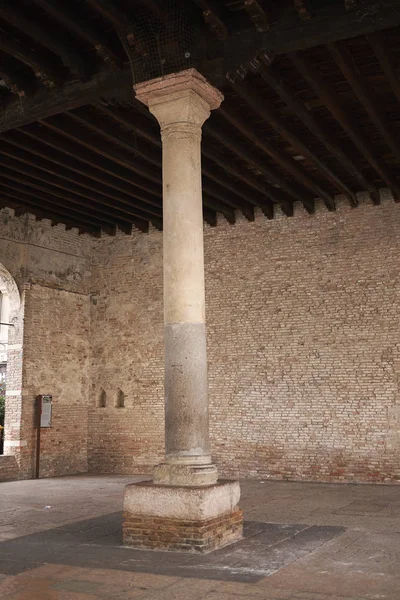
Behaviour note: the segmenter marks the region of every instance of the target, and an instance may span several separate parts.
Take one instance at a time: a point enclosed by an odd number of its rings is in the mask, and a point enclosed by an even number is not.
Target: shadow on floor
[[[326,526],[311,526],[299,524],[275,524],[251,522],[245,523],[244,538],[240,542],[206,555],[190,555],[182,553],[156,552],[131,549],[122,546],[122,513],[118,512],[74,523],[50,530],[21,537],[0,543],[0,573],[12,575],[50,563],[72,566],[120,570],[225,581],[236,581],[246,583],[255,583],[264,577],[271,575],[296,560],[304,556],[345,531],[344,527]]]

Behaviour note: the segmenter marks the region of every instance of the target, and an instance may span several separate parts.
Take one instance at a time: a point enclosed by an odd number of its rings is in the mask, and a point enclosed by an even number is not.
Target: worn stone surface
[[[246,514],[253,509],[252,521],[245,526],[244,540],[216,552],[205,555],[165,552],[155,553],[121,546],[120,512],[124,485],[132,478],[109,476],[78,476],[41,480],[4,483],[0,485],[0,540],[5,542],[0,544],[0,598],[10,600],[86,600],[142,598],[146,600],[256,600],[398,600],[400,585],[400,540],[397,532],[400,512],[398,486],[314,484],[278,482],[241,481],[242,505]]]
[[[224,514],[234,512],[240,498],[240,487],[238,482],[230,481],[221,481],[212,486],[195,488],[173,486],[157,485],[150,482],[134,483],[125,487],[124,502],[124,511],[132,515],[144,515],[155,517],[201,521],[217,518]]]

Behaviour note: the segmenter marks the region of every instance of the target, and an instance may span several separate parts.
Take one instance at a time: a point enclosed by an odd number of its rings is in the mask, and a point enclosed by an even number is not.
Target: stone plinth
[[[183,487],[160,485],[149,482],[128,485],[125,489],[124,508],[123,541],[125,545],[146,549],[206,553],[241,539],[243,531],[243,518],[238,506],[240,495],[239,482],[220,481],[216,484],[205,487]]]

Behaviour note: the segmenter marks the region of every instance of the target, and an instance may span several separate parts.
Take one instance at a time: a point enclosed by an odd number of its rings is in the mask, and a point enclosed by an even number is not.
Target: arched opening
[[[107,395],[104,389],[102,389],[100,390],[98,406],[102,408],[105,408],[107,403]]]
[[[120,389],[118,389],[116,404],[117,409],[118,408],[122,408],[125,407],[125,396],[124,392]]]
[[[19,441],[19,429],[21,406],[22,344],[22,332],[20,328],[21,322],[20,316],[21,304],[19,291],[14,279],[5,267],[0,264],[0,454],[8,454],[11,449],[17,446]]]

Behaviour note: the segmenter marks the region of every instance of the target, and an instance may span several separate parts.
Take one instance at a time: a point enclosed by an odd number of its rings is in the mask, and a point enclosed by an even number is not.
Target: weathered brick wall
[[[34,412],[34,399],[37,394],[49,393],[53,395],[53,427],[42,431],[41,477],[87,470],[87,410],[89,386],[89,319],[90,259],[93,241],[88,235],[80,236],[76,230],[67,231],[63,226],[52,227],[49,221],[36,222],[32,216],[15,218],[12,211],[2,210],[0,214],[0,263],[7,269],[18,285],[21,303],[16,325],[12,330],[8,355],[5,453],[15,456],[18,469],[14,477],[31,477],[33,472],[35,447]]]
[[[320,206],[313,217],[297,209],[292,219],[280,216],[270,222],[259,214],[252,224],[241,219],[234,227],[223,222],[205,231],[206,280],[212,450],[223,475],[338,481],[392,481],[400,478],[400,402],[398,384],[400,369],[399,343],[400,287],[398,274],[400,255],[400,206],[387,199],[377,208],[364,201],[357,210],[340,203],[338,211],[330,214]],[[163,427],[162,260],[162,234],[153,230],[150,234],[99,240],[94,256],[91,313],[92,338],[89,461],[92,471],[134,472],[145,470],[162,457]],[[114,407],[118,387],[125,393],[125,408]],[[98,407],[101,389],[107,393],[107,407]]]

